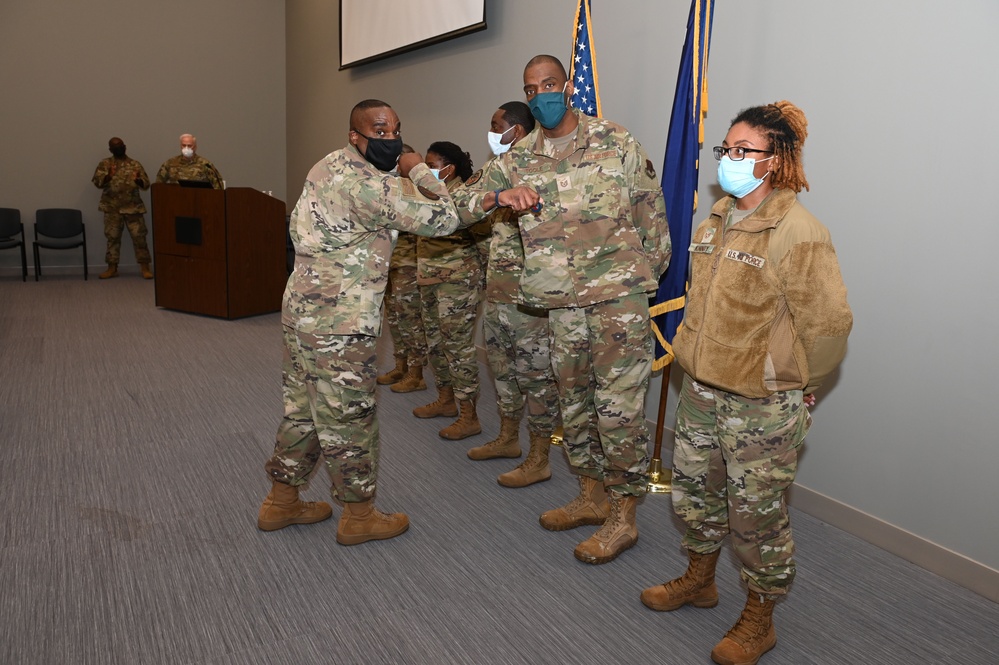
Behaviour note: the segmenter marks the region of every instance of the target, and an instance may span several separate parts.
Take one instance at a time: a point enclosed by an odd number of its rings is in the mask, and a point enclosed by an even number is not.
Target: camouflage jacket
[[[160,183],[176,183],[180,180],[209,181],[214,189],[223,189],[222,176],[212,163],[199,155],[195,154],[189,159],[181,155],[170,158],[162,164],[157,174],[156,181]]]
[[[121,159],[110,157],[104,159],[98,164],[92,179],[92,183],[103,190],[99,204],[99,210],[103,212],[130,214],[141,214],[147,212],[139,190],[147,190],[150,185],[148,176],[139,162],[126,156]],[[138,178],[139,184],[135,183]]]
[[[425,235],[446,235],[454,232],[459,220],[447,189],[423,163],[413,168],[409,179],[377,170],[351,145],[330,154],[314,166],[308,175],[302,194],[291,216],[290,231],[296,252],[295,267],[285,291],[282,322],[304,332],[322,334],[379,336],[382,324],[382,307],[390,258],[399,230]]]
[[[406,267],[415,268],[417,264],[417,236],[407,232],[399,232],[397,241],[391,257],[391,268],[404,268]]]
[[[464,229],[444,237],[426,238],[417,238],[417,284],[424,285],[443,283],[452,283],[481,280],[481,266],[474,238],[468,230]],[[455,178],[447,186],[448,191],[452,193],[463,185],[459,178]]]
[[[629,295],[654,292],[669,260],[671,248],[662,192],[653,165],[640,145],[626,129],[606,120],[593,118],[570,109],[580,119],[570,154],[561,160],[554,157],[539,128],[473,175],[463,188],[454,192],[463,227],[477,222],[483,215],[481,201],[487,192],[523,185],[537,190],[544,203],[539,213],[519,215],[519,227],[524,249],[524,267],[521,276],[519,302],[531,307],[554,308],[586,306]]]
[[[699,382],[750,398],[763,398],[777,391],[797,389],[812,392],[843,359],[853,320],[835,251],[828,230],[797,201],[795,191],[775,189],[751,215],[725,229],[735,199],[727,196],[714,206],[708,219],[701,223],[692,236],[690,281],[683,322],[672,343],[676,358],[686,373]]]

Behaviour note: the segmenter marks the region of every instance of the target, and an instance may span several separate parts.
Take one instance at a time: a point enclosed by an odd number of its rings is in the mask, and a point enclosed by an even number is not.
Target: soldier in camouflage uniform
[[[843,358],[852,316],[829,231],[797,201],[796,192],[807,186],[800,157],[808,126],[802,111],[787,101],[743,110],[734,120],[722,146],[714,149],[719,162],[719,183],[729,195],[717,203],[692,236],[690,282],[683,324],[672,342],[676,358],[685,373],[678,404],[673,466],[673,507],[687,527],[683,540],[690,564],[681,577],[643,591],[642,603],[658,611],[674,610],[686,604],[707,608],[719,603],[714,577],[722,540],[730,533],[749,595],[742,616],[710,654],[717,664],[753,664],[777,642],[772,617],[775,601],[788,592],[795,575],[794,550],[785,495],[795,477],[799,450],[812,421],[807,408],[815,403],[812,393]]]
[[[552,531],[590,524],[603,526],[574,550],[577,560],[597,564],[610,561],[636,542],[635,507],[646,486],[648,432],[643,408],[653,361],[648,300],[668,262],[671,248],[661,188],[653,167],[639,143],[625,129],[609,121],[589,117],[566,107],[573,89],[558,58],[545,55],[532,58],[524,72],[525,93],[533,114],[541,126],[469,181],[467,193],[455,196],[464,223],[471,223],[496,206],[517,210],[525,257],[519,288],[521,305],[549,310],[552,361],[558,385],[565,441],[572,469],[579,475],[580,495],[564,506],[542,514],[541,525]]]
[[[176,183],[183,180],[209,182],[214,189],[223,189],[223,181],[219,172],[210,161],[196,154],[197,146],[197,138],[190,134],[180,135],[181,154],[169,159],[162,164],[157,174],[156,181],[160,183]]]
[[[488,230],[487,242],[488,252],[485,303],[483,310],[483,330],[488,360],[494,376],[501,427],[496,440],[467,451],[468,457],[474,460],[520,457],[519,429],[526,402],[530,450],[523,463],[498,477],[498,483],[506,487],[522,487],[552,478],[548,459],[552,433],[561,424],[557,388],[552,370],[549,349],[549,323],[547,310],[518,304],[518,288],[524,262],[524,252],[519,230],[517,213],[508,207],[494,209],[485,220],[469,228],[473,235]],[[533,131],[537,122],[524,102],[514,101],[502,105],[493,113],[488,139],[496,159]]]
[[[420,418],[459,416],[456,421],[439,432],[440,437],[451,440],[459,440],[481,433],[476,407],[480,387],[474,325],[481,296],[482,270],[473,237],[466,229],[442,238],[418,238],[417,243],[417,281],[419,285],[428,356],[435,378],[439,395],[436,401],[413,410],[414,415]],[[428,149],[426,161],[453,193],[472,173],[471,157],[453,142],[434,142]]]
[[[102,191],[98,209],[105,213],[104,230],[107,241],[106,261],[108,269],[98,276],[102,279],[114,278],[117,274],[123,228],[127,228],[132,239],[136,258],[144,278],[152,279],[153,275],[150,269],[151,257],[146,241],[147,229],[144,220],[145,206],[140,195],[140,190],[147,190],[151,184],[141,163],[126,156],[126,145],[120,137],[112,137],[108,143],[112,157],[103,159],[98,165],[91,182]]]
[[[389,286],[386,298],[386,319],[393,342],[394,350],[395,368],[378,378],[378,384],[389,385],[392,392],[403,393],[425,390],[427,386],[423,376],[423,370],[426,363],[426,337],[422,317],[422,306],[417,279],[417,236],[401,231],[391,257],[389,271]]]
[[[285,414],[278,431],[275,449],[265,468],[274,485],[259,511],[258,526],[265,531],[324,520],[333,512],[327,503],[302,503],[297,488],[305,483],[322,455],[325,461],[334,497],[343,502],[344,509],[337,530],[337,542],[348,545],[397,536],[409,527],[405,514],[384,514],[373,507],[379,455],[379,433],[375,410],[376,344],[382,326],[382,306],[390,255],[399,230],[426,235],[445,235],[455,231],[459,218],[445,186],[436,179],[417,153],[402,155],[399,117],[384,101],[365,100],[353,108],[350,119],[349,145],[328,155],[311,169],[291,219],[291,233],[296,252],[296,264],[285,291],[282,317],[285,345],[283,380]],[[398,164],[398,175],[390,173]]]

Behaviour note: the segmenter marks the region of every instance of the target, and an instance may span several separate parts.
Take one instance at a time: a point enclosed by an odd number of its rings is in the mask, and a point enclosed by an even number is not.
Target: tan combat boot
[[[117,263],[109,263],[107,269],[99,275],[99,279],[106,279],[113,278],[117,276]]]
[[[589,538],[578,545],[573,552],[576,559],[585,563],[597,565],[609,562],[634,545],[638,539],[638,533],[635,515],[638,497],[609,492],[610,514],[600,529]]]
[[[700,554],[687,550],[689,562],[686,572],[680,577],[660,585],[645,589],[641,595],[641,602],[651,609],[659,611],[673,611],[688,603],[699,608],[712,608],[718,604],[718,594],[715,582],[715,570],[721,549],[707,554]]]
[[[776,643],[776,635],[772,620],[775,598],[766,596],[750,590],[748,596],[746,605],[739,619],[733,627],[711,652],[712,660],[720,665],[755,665],[762,655],[774,647]]]
[[[273,481],[272,489],[260,507],[258,518],[258,528],[265,531],[277,530],[293,524],[309,524],[318,522],[328,519],[332,514],[332,507],[326,502],[304,502],[299,499],[299,492],[298,488],[277,481]]]
[[[407,371],[407,363],[405,358],[397,358],[395,360],[395,368],[384,374],[377,377],[376,381],[378,385],[391,385],[401,380],[405,375]]]
[[[409,520],[406,514],[400,513],[384,514],[374,507],[372,499],[361,502],[344,502],[344,509],[338,525],[336,537],[337,542],[343,545],[356,545],[372,540],[381,540],[393,538],[405,532],[409,526]]]
[[[400,393],[405,393],[426,390],[427,386],[423,376],[423,366],[410,364],[406,374],[397,382],[391,385],[390,388],[393,392]]]
[[[587,525],[603,525],[610,513],[610,509],[602,482],[583,476],[578,476],[580,494],[566,505],[546,512],[541,515],[539,521],[542,527],[551,531],[561,531]]]
[[[478,461],[499,458],[519,458],[522,453],[519,443],[519,420],[501,416],[501,429],[496,439],[485,444],[468,450],[467,455],[470,459]]]
[[[153,274],[150,268],[150,263],[140,263],[141,274],[144,279],[153,279]]]
[[[413,415],[419,418],[450,417],[454,417],[458,415],[458,409],[454,397],[453,389],[449,386],[438,386],[438,391],[439,395],[436,401],[421,407],[418,407],[413,410]]]
[[[439,432],[439,436],[445,439],[452,440],[460,440],[481,433],[481,425],[477,417],[476,400],[459,400],[458,404],[460,413],[456,421]]]
[[[518,466],[512,470],[498,476],[497,481],[500,485],[510,488],[521,488],[536,483],[549,480],[552,476],[549,464],[549,450],[551,443],[551,436],[547,434],[542,434],[530,432],[530,448],[527,458]]]

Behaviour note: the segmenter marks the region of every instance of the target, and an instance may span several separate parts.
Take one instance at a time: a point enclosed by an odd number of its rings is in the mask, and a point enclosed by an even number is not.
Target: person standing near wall
[[[438,400],[412,410],[417,418],[458,417],[456,421],[438,432],[443,439],[458,440],[481,433],[476,407],[480,387],[474,325],[482,292],[482,270],[474,239],[468,230],[464,229],[448,236],[436,238],[420,237],[417,241],[417,274],[429,362],[433,370],[438,393]],[[427,151],[426,163],[446,185],[452,195],[472,174],[472,162],[469,154],[452,142],[440,141],[431,144]]]
[[[446,187],[435,178],[418,153],[402,154],[400,122],[394,110],[383,101],[371,99],[358,103],[350,113],[349,145],[328,155],[311,169],[292,216],[291,231],[296,250],[295,269],[286,287],[282,317],[285,346],[283,373],[284,416],[277,434],[274,453],[264,466],[273,486],[259,510],[258,528],[267,531],[325,520],[333,513],[327,502],[301,502],[298,492],[322,456],[331,480],[333,496],[344,504],[335,539],[344,546],[395,537],[408,530],[409,518],[403,513],[384,514],[374,507],[379,453],[379,432],[376,414],[376,346],[382,323],[382,303],[395,233],[401,231],[430,235],[453,234],[459,219]]]
[[[147,229],[144,220],[146,209],[139,190],[147,190],[151,184],[141,163],[127,156],[125,143],[118,137],[112,137],[108,144],[112,156],[104,159],[99,163],[92,178],[92,183],[102,191],[98,209],[104,213],[104,231],[107,241],[106,261],[107,269],[99,275],[100,279],[116,278],[120,255],[121,240],[123,229],[127,228],[132,239],[136,259],[139,264],[143,278],[152,280],[153,274],[150,268],[151,258],[146,239]]]
[[[493,208],[487,218],[469,228],[473,235],[481,234],[486,237],[477,240],[477,245],[487,247],[485,304],[483,310],[483,331],[488,360],[494,377],[501,428],[497,439],[467,451],[468,457],[474,460],[520,457],[522,453],[519,440],[520,423],[526,403],[530,449],[527,458],[520,465],[498,477],[499,484],[506,487],[519,488],[550,479],[549,450],[553,431],[560,423],[558,392],[551,366],[549,347],[549,323],[547,310],[518,305],[519,283],[524,263],[524,251],[518,225],[518,215],[511,207]],[[524,102],[512,101],[502,105],[493,113],[487,138],[496,161],[534,130],[536,122],[528,106]]]
[[[180,181],[198,181],[210,183],[213,189],[223,189],[223,181],[219,172],[211,162],[197,154],[197,138],[190,134],[182,134],[180,138],[181,154],[169,159],[162,164],[157,174],[156,181],[160,183],[176,183]]]
[[[638,499],[645,494],[649,436],[644,403],[652,368],[652,342],[648,300],[669,261],[671,249],[662,190],[653,166],[642,147],[626,129],[610,121],[590,117],[567,107],[573,88],[559,59],[543,54],[528,61],[523,78],[528,105],[541,126],[514,147],[502,160],[494,160],[465,191],[455,195],[463,224],[473,222],[495,207],[512,207],[518,214],[526,261],[519,285],[521,304],[549,310],[552,364],[557,378],[567,457],[579,480],[579,495],[565,505],[540,515],[541,526],[556,531],[587,525],[602,526],[574,549],[577,560],[598,565],[614,559],[638,540],[635,513]]]
[[[718,202],[692,235],[691,277],[683,323],[672,343],[676,358],[685,373],[678,403],[672,479],[674,511],[687,524],[683,542],[689,561],[687,571],[677,579],[644,590],[640,600],[651,609],[668,612],[687,604],[707,609],[719,602],[714,577],[722,540],[730,532],[749,596],[739,620],[710,654],[720,665],[752,665],[777,642],[772,618],[775,602],[787,593],[797,570],[785,495],[796,474],[799,449],[812,421],[807,408],[815,403],[813,392],[843,359],[853,319],[829,231],[798,202],[796,193],[807,187],[801,155],[808,124],[802,111],[790,102],[781,101],[740,111],[720,147],[714,147],[720,187],[730,195]]]

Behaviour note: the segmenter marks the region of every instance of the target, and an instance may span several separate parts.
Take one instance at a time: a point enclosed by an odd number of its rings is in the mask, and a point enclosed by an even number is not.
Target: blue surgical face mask
[[[502,139],[504,135],[515,127],[517,125],[513,125],[502,133],[497,133],[490,131],[487,134],[487,140],[493,154],[496,156],[502,155],[510,149],[513,143],[505,144],[502,143]]]
[[[769,173],[764,174],[763,178],[756,178],[754,174],[755,163],[773,159],[773,157],[757,160],[748,157],[738,161],[731,160],[727,155],[723,155],[718,165],[718,182],[722,189],[727,193],[739,199],[745,197],[760,186]]]
[[[449,164],[439,169],[434,168],[430,168],[431,171],[435,178],[441,181],[445,179],[441,175],[441,171],[442,171],[453,165]]]
[[[566,101],[564,97],[565,88],[568,82],[565,83],[561,92],[548,92],[538,93],[527,103],[532,114],[545,129],[553,129],[560,123],[567,110]]]

